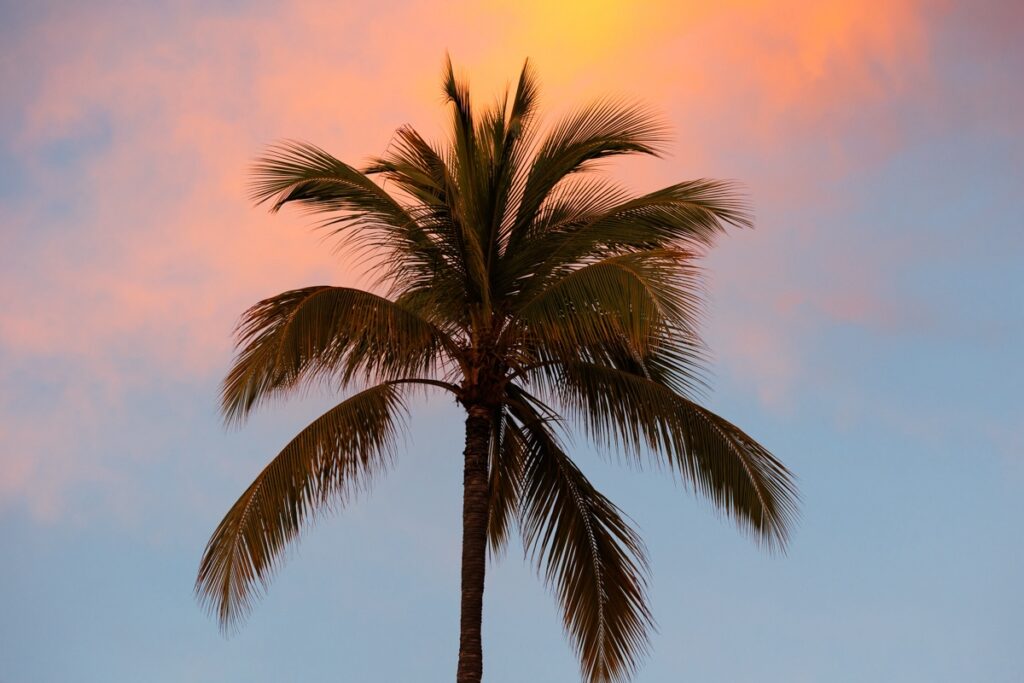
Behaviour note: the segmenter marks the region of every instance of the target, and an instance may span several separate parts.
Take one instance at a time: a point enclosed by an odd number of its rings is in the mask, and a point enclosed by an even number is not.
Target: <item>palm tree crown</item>
[[[238,354],[223,384],[222,409],[228,422],[242,421],[262,402],[321,380],[349,396],[303,430],[268,465],[224,517],[205,549],[195,589],[226,628],[241,620],[280,562],[285,548],[317,511],[343,503],[391,462],[410,390],[425,388],[451,392],[466,411],[462,632],[458,681],[481,680],[480,614],[487,549],[500,550],[514,525],[521,531],[525,547],[559,600],[566,629],[588,682],[626,679],[645,650],[652,619],[646,596],[646,564],[642,542],[621,511],[593,486],[565,451],[566,426],[575,424],[597,443],[639,463],[666,464],[767,547],[783,549],[796,508],[796,489],[787,468],[743,431],[700,405],[702,345],[698,332],[703,293],[696,258],[728,226],[750,225],[746,209],[730,182],[696,179],[636,197],[595,172],[595,162],[618,155],[658,155],[666,141],[665,129],[644,108],[618,100],[598,100],[544,130],[536,122],[537,82],[527,63],[514,90],[482,113],[472,108],[467,85],[455,76],[449,60],[442,87],[452,113],[450,137],[442,147],[430,143],[410,127],[400,128],[387,152],[360,170],[307,143],[287,142],[271,149],[254,167],[253,198],[276,210],[291,202],[325,215],[323,225],[369,259],[382,295],[345,287],[313,286],[267,298],[246,311],[238,328]]]

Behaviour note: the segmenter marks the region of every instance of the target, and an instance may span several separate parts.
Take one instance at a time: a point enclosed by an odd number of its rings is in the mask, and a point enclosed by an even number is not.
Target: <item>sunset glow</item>
[[[798,474],[805,503],[789,556],[764,558],[689,493],[607,464],[581,437],[578,458],[643,530],[652,557],[658,637],[635,681],[1008,681],[1020,674],[1024,552],[1013,526],[1024,512],[1024,402],[1021,398],[1024,278],[1024,2],[702,2],[236,2],[209,3],[0,3],[0,530],[11,559],[0,568],[0,682],[450,680],[454,667],[458,541],[460,419],[449,399],[420,401],[399,466],[355,507],[319,524],[283,572],[246,630],[226,641],[192,601],[192,580],[205,538],[225,508],[285,441],[331,401],[319,393],[258,414],[244,430],[224,431],[217,413],[218,385],[230,362],[232,328],[244,308],[276,292],[314,284],[370,285],[361,258],[335,247],[296,209],[272,215],[247,199],[250,164],[269,144],[286,138],[313,142],[355,166],[385,151],[403,123],[438,139],[448,122],[439,85],[446,53],[466,76],[481,107],[502,94],[528,57],[540,76],[545,121],[603,95],[643,102],[666,121],[673,137],[665,157],[606,165],[627,187],[641,192],[700,177],[738,179],[755,209],[756,229],[730,232],[705,258],[710,297],[706,329],[712,356],[710,404],[745,425]],[[579,680],[550,603],[514,546],[489,580],[485,622],[489,682]]]

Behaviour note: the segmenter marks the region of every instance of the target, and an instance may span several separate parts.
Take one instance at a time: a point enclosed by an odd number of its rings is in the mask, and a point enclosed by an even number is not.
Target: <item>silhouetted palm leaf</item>
[[[527,456],[523,480],[522,524],[525,545],[535,558],[546,581],[553,586],[562,608],[564,625],[578,653],[585,678],[592,683],[622,680],[634,670],[638,656],[648,648],[647,631],[653,624],[646,598],[646,560],[642,542],[615,506],[594,488],[561,447],[546,421],[519,404],[514,404],[513,410],[523,421],[511,431]]]
[[[570,362],[550,372],[549,389],[584,426],[595,440],[609,447],[617,447],[638,457],[645,453],[656,459],[663,459],[699,492],[707,497],[769,548],[784,549],[796,511],[796,490],[790,475],[780,462],[739,428],[667,387],[644,377],[603,365]]]
[[[355,377],[397,379],[429,373],[442,359],[442,353],[450,342],[444,333],[409,309],[376,295],[352,288],[316,286],[286,292],[258,303],[245,313],[237,329],[239,352],[222,388],[222,410],[229,421],[243,420],[253,407],[273,394],[293,389],[303,381],[325,376],[344,386]]]
[[[332,504],[340,505],[385,468],[393,457],[395,441],[404,409],[399,387],[392,384],[382,384],[363,391],[340,403],[301,431],[258,476],[218,525],[205,550],[196,584],[197,593],[226,629],[236,625],[249,610],[253,599],[261,588],[265,588],[286,547],[317,512]]]

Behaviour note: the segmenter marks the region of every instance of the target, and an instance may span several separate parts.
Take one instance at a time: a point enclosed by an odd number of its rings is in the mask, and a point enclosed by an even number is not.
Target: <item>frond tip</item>
[[[526,454],[522,492],[521,525],[526,548],[536,560],[543,579],[554,589],[562,609],[564,627],[576,650],[587,683],[610,683],[627,680],[648,648],[648,632],[654,627],[646,594],[648,570],[643,543],[617,507],[595,489],[561,447],[546,422],[522,406],[516,411],[525,421],[514,431]]]
[[[770,550],[784,550],[797,513],[798,496],[793,474],[766,449],[732,423],[658,382],[623,370],[588,363],[572,363],[561,366],[553,386],[560,398],[597,441],[619,446],[637,456],[646,449],[652,459],[662,458],[700,493],[737,522],[738,526]]]

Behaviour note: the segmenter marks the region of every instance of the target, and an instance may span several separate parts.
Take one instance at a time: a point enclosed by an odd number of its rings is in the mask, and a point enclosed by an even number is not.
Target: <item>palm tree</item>
[[[623,154],[658,155],[666,141],[665,130],[644,108],[617,100],[596,101],[542,132],[536,123],[537,81],[527,62],[513,91],[479,114],[472,108],[467,84],[456,77],[448,60],[442,88],[452,112],[450,138],[442,148],[431,144],[410,127],[400,128],[386,154],[359,171],[312,145],[292,141],[272,148],[255,166],[252,198],[276,211],[289,202],[326,216],[323,225],[368,259],[381,294],[338,286],[309,286],[265,299],[245,312],[237,330],[238,353],[222,387],[222,411],[229,424],[241,421],[259,404],[319,381],[350,395],[303,429],[263,470],[221,521],[205,549],[196,584],[197,595],[227,629],[239,623],[282,560],[284,549],[316,513],[343,503],[391,463],[410,393],[419,389],[449,391],[465,410],[464,476],[459,683],[482,679],[481,621],[488,548],[497,553],[516,524],[528,554],[556,595],[585,679],[594,683],[627,679],[647,647],[652,618],[646,595],[646,563],[642,542],[621,511],[592,485],[564,449],[567,425],[577,425],[599,446],[616,450],[633,462],[671,468],[768,548],[783,549],[796,507],[796,489],[785,467],[743,431],[695,402],[703,386],[698,328],[703,293],[695,259],[727,225],[750,225],[744,205],[729,182],[696,179],[635,197],[594,172],[596,161]]]

